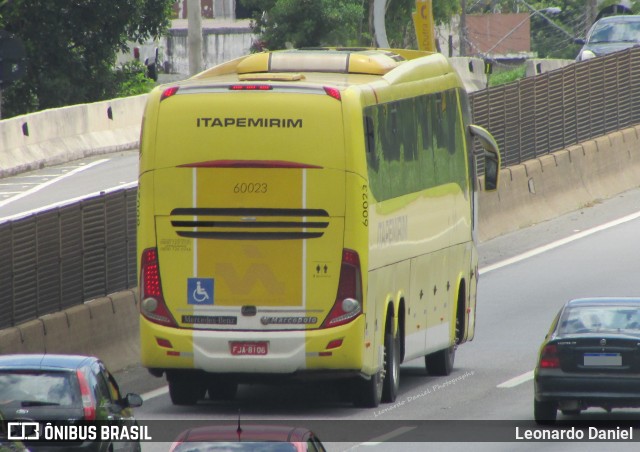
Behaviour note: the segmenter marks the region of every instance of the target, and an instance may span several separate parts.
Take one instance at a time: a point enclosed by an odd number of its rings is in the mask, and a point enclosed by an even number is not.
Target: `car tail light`
[[[85,376],[82,370],[76,370],[77,378],[79,383],[82,402],[83,408],[84,420],[95,420],[96,416],[96,403],[89,385]]]
[[[345,249],[344,248],[336,299],[333,307],[329,313],[322,326],[323,328],[339,326],[350,322],[362,313],[362,292],[361,271],[359,257],[356,251]]]
[[[177,324],[168,309],[164,300],[160,279],[158,255],[156,248],[149,248],[142,251],[141,264],[141,277],[140,286],[141,296],[140,311],[143,316],[152,322],[166,326],[177,327]]]
[[[560,368],[560,361],[556,345],[551,344],[544,347],[540,357],[540,368]]]

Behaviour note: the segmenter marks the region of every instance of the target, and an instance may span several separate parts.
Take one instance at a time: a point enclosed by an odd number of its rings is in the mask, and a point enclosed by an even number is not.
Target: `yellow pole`
[[[436,51],[435,40],[435,30],[433,16],[432,0],[416,0],[416,11],[412,14],[417,40],[419,50],[422,50],[434,52]]]

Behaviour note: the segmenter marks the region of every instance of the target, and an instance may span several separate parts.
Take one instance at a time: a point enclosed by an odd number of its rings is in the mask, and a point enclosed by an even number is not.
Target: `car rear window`
[[[69,372],[21,370],[0,370],[0,406],[12,403],[19,403],[23,405],[46,405],[75,406],[79,405],[79,400],[77,388],[77,380],[74,374]]]
[[[560,320],[559,329],[559,334],[583,334],[607,332],[618,332],[629,334],[640,335],[640,309],[636,307],[622,306],[586,306],[567,309]]]

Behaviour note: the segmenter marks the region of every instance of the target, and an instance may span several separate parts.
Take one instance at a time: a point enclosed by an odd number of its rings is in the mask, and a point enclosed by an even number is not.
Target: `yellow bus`
[[[487,130],[470,124],[470,109],[462,82],[443,55],[419,51],[333,48],[268,52],[249,55],[205,71],[185,81],[156,88],[148,97],[141,136],[138,205],[138,240],[141,311],[140,324],[142,365],[156,376],[166,375],[173,404],[193,404],[202,398],[229,399],[235,396],[239,383],[294,379],[330,378],[345,384],[343,392],[356,406],[371,407],[397,398],[401,362],[424,357],[427,371],[434,376],[450,374],[457,345],[473,338],[478,274],[475,242],[478,186],[495,190],[500,161],[497,145]],[[473,152],[472,137],[479,138],[481,152]],[[486,172],[481,179],[475,169],[481,164]]]

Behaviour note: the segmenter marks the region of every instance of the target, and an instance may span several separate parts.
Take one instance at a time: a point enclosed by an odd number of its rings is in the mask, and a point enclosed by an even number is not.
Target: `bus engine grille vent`
[[[234,240],[273,240],[308,239],[321,237],[329,224],[329,213],[322,209],[243,208],[176,208],[171,213],[172,219],[171,224],[175,229],[178,236],[188,238]]]

